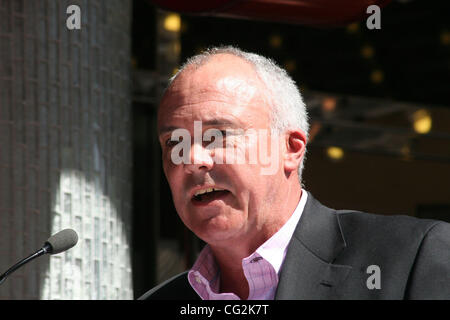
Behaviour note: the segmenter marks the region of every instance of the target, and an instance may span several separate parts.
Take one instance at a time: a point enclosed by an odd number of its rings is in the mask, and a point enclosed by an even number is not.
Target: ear
[[[290,173],[293,171],[297,170],[302,160],[304,155],[307,142],[306,135],[303,131],[299,129],[294,129],[296,130],[291,130],[287,131],[285,136],[286,142],[286,148],[284,156],[284,169],[286,173]]]

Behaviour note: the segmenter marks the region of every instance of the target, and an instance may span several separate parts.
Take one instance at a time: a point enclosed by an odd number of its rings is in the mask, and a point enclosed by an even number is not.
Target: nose
[[[187,172],[192,173],[202,171],[208,171],[212,169],[214,165],[212,150],[207,149],[201,144],[194,143],[191,147],[190,154],[190,164],[185,164],[185,168]]]

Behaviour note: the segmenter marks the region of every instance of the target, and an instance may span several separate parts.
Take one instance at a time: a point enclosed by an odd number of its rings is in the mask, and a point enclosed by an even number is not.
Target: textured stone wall
[[[0,299],[132,299],[130,252],[131,147],[130,142],[130,37],[131,1],[125,0],[0,0],[0,272],[4,272],[9,266],[38,249],[50,235],[66,227],[74,228],[80,237],[76,247],[58,255],[41,257],[15,272],[0,287]],[[81,8],[81,30],[67,30],[67,7],[74,4]]]

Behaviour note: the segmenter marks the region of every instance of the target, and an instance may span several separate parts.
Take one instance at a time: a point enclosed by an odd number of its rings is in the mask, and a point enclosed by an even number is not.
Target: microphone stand
[[[44,254],[49,253],[51,252],[52,248],[50,244],[49,243],[45,243],[43,247],[31,255],[15,264],[4,273],[0,276],[0,284],[2,284],[9,275],[25,264],[34,259]]]

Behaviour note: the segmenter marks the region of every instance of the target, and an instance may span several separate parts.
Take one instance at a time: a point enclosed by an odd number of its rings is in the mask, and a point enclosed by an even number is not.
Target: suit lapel
[[[338,297],[339,285],[345,281],[351,269],[350,266],[333,264],[334,259],[346,248],[345,240],[340,227],[338,214],[337,216],[334,211],[320,204],[309,192],[308,199],[301,217],[289,245],[285,260],[280,275],[280,279],[275,299],[332,299]]]

